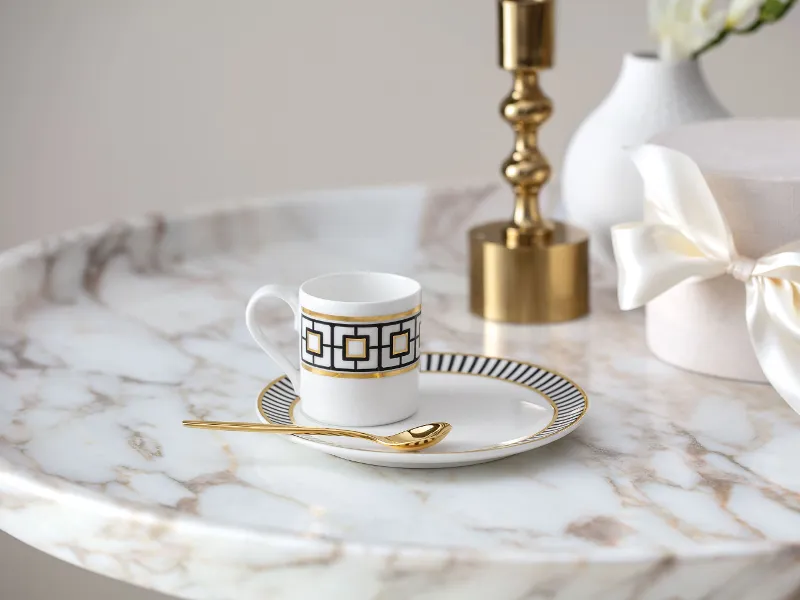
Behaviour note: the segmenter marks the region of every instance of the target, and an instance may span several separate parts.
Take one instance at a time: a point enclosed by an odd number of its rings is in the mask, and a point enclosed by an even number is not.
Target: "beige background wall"
[[[51,232],[120,215],[297,189],[412,181],[441,182],[497,180],[497,165],[510,149],[510,133],[495,112],[510,80],[495,66],[495,24],[493,0],[0,0],[0,248]],[[650,47],[645,28],[645,0],[559,0],[557,68],[544,77],[544,89],[555,99],[556,113],[542,134],[545,151],[558,166],[569,136],[584,115],[604,96],[615,78],[622,52]],[[732,112],[742,115],[800,115],[800,84],[796,64],[800,51],[800,13],[798,9],[784,22],[753,37],[737,39],[710,55],[704,64],[712,86]],[[37,600],[58,593],[61,598],[140,600],[157,596],[79,572],[5,537],[0,537],[0,596],[5,600]]]

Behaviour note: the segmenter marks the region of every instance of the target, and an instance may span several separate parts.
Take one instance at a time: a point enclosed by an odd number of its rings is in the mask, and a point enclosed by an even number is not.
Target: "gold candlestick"
[[[552,67],[554,40],[554,0],[498,0],[500,67],[513,73],[513,88],[501,105],[501,113],[515,132],[514,150],[502,166],[502,173],[513,189],[515,200],[512,221],[488,223],[470,231],[471,279],[470,301],[473,312],[489,320],[524,323],[542,323],[568,320],[583,316],[589,310],[588,276],[588,236],[581,230],[565,223],[549,222],[542,218],[539,208],[539,193],[551,176],[551,167],[538,148],[538,129],[552,114],[552,103],[539,87],[539,70]]]

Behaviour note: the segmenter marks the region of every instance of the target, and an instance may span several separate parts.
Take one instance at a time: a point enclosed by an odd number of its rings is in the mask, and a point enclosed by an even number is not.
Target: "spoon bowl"
[[[453,429],[450,424],[443,422],[436,422],[412,428],[390,436],[374,436],[376,441],[394,449],[402,451],[413,451],[431,447],[442,441],[449,433]]]

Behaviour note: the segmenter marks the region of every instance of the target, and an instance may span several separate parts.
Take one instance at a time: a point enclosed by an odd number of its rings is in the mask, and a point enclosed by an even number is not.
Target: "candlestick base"
[[[589,270],[588,235],[582,230],[565,223],[553,222],[550,235],[540,238],[534,237],[528,245],[510,245],[507,238],[508,222],[493,222],[476,227],[469,232],[470,248],[470,311],[488,320],[515,323],[550,323],[570,320],[585,316],[589,310]]]

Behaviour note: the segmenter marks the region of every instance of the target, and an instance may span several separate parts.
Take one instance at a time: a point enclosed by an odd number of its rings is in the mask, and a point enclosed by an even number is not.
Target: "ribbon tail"
[[[800,414],[800,284],[792,281],[763,277],[754,277],[746,284],[747,296],[747,322],[751,340],[761,367],[766,377],[781,397],[789,404],[794,411]]]
[[[646,224],[634,223],[612,227],[612,241],[618,269],[618,297],[621,310],[628,310],[642,306],[681,282],[686,280],[711,278],[726,273],[726,263],[704,255],[686,236],[675,228],[665,224]]]

